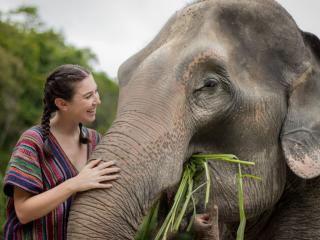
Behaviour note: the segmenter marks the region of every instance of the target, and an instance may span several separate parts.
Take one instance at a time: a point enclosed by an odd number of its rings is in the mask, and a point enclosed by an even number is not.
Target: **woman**
[[[96,109],[100,102],[97,86],[91,74],[82,67],[74,65],[62,65],[53,71],[47,78],[44,89],[44,107],[41,125],[32,127],[23,133],[13,151],[6,174],[4,184],[4,192],[8,196],[6,221],[4,227],[4,239],[57,239],[62,240],[66,238],[67,223],[69,211],[72,201],[72,197],[75,193],[95,188],[111,188],[111,182],[119,177],[119,170],[113,161],[105,162],[99,160],[94,160],[87,164],[88,157],[101,138],[97,132],[81,125],[94,122],[96,113]]]

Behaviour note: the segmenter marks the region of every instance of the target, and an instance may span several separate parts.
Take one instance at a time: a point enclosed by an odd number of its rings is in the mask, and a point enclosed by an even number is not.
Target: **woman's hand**
[[[66,181],[70,181],[74,192],[78,192],[85,191],[90,189],[99,188],[111,188],[112,186],[111,182],[119,178],[121,176],[119,175],[120,169],[115,166],[115,161],[111,161],[105,162],[100,159],[97,159],[90,162],[82,169],[78,175]]]
[[[102,162],[101,159],[97,159],[90,162],[83,168],[77,176],[71,178],[51,189],[42,193],[34,195],[18,187],[14,187],[14,198],[15,210],[18,218],[21,223],[24,224],[44,216],[50,212],[76,192],[83,191],[95,188],[108,188],[112,187],[111,181],[113,181],[119,178],[119,174],[120,169],[115,166],[115,161]]]

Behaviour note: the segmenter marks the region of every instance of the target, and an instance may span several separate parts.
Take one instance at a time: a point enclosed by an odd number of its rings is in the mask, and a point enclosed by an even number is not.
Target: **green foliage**
[[[38,124],[42,113],[42,95],[43,87],[47,74],[59,65],[68,63],[81,65],[91,70],[97,82],[102,102],[100,109],[98,109],[96,122],[91,126],[103,133],[108,129],[115,116],[118,94],[118,85],[108,77],[104,72],[95,72],[92,66],[97,60],[96,56],[89,48],[77,48],[66,43],[63,35],[55,30],[46,27],[42,22],[38,15],[37,8],[32,6],[22,6],[17,9],[13,10],[6,13],[0,12],[0,121],[0,150],[1,162],[0,166],[1,188],[2,190],[2,181],[10,154],[21,133],[25,130],[33,125]],[[0,196],[0,209],[5,210],[3,192]],[[0,225],[2,225],[4,220],[4,212],[0,211]]]
[[[160,202],[159,202],[153,206],[148,215],[144,218],[142,223],[140,226],[135,238],[135,240],[140,240],[151,239],[153,234],[156,229],[157,222],[157,218]]]
[[[237,240],[243,240],[245,231],[246,219],[244,208],[244,195],[242,178],[251,178],[259,181],[262,178],[248,174],[242,174],[241,169],[241,165],[255,165],[254,162],[239,160],[234,154],[194,154],[186,163],[183,170],[183,175],[176,193],[173,204],[154,240],[166,240],[169,233],[176,233],[179,231],[182,220],[186,213],[192,199],[193,216],[189,223],[183,238],[188,239],[193,239],[192,233],[189,233],[196,213],[196,207],[194,193],[206,185],[204,205],[206,209],[209,200],[211,179],[208,167],[208,161],[223,161],[229,163],[238,164],[238,173],[236,174],[238,189],[239,215],[240,221],[237,233]],[[150,219],[156,219],[157,216],[159,201],[151,210],[144,219],[135,238],[137,240],[143,239],[142,236],[151,236],[157,227],[157,221],[150,221]],[[201,179],[201,175],[205,175],[206,182],[200,184],[199,179]]]

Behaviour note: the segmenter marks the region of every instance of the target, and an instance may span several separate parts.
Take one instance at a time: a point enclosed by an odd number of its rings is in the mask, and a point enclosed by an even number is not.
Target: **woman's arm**
[[[17,187],[14,187],[14,200],[15,210],[20,223],[25,224],[29,222],[42,217],[54,210],[57,206],[65,201],[73,194],[80,191],[83,191],[95,188],[109,188],[113,186],[106,182],[114,180],[119,178],[118,171],[119,173],[119,168],[112,166],[116,163],[112,161],[108,162],[104,162],[97,166],[101,159],[97,160],[93,160],[84,167],[78,175],[65,181],[52,189],[36,195],[30,193]]]
[[[59,185],[47,191],[37,195],[32,194],[15,186],[14,189],[14,200],[15,210],[18,218],[21,223],[25,224],[31,221],[39,218],[46,215],[53,210],[60,204],[70,197],[75,191],[71,185],[69,179]]]

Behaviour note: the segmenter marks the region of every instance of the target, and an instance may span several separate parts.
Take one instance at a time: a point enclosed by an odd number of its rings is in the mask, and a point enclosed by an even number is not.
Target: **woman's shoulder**
[[[26,142],[35,144],[40,146],[43,145],[42,133],[41,126],[37,125],[32,127],[31,127],[23,132],[20,137],[17,144],[21,143],[22,142]]]
[[[88,137],[93,145],[95,145],[99,143],[101,139],[101,134],[97,131],[91,128],[85,127],[83,127],[84,134]]]
[[[100,139],[101,135],[97,130],[90,128],[86,127],[84,128],[86,132],[85,134],[86,134],[90,137],[99,137]]]
[[[43,144],[41,131],[41,127],[35,126],[24,131],[21,135],[12,153],[7,169],[4,182],[4,191],[6,195],[12,197],[13,195],[13,186],[17,186],[33,194],[37,194],[43,191],[43,187],[41,171],[40,162],[44,157],[43,148],[42,149]]]

